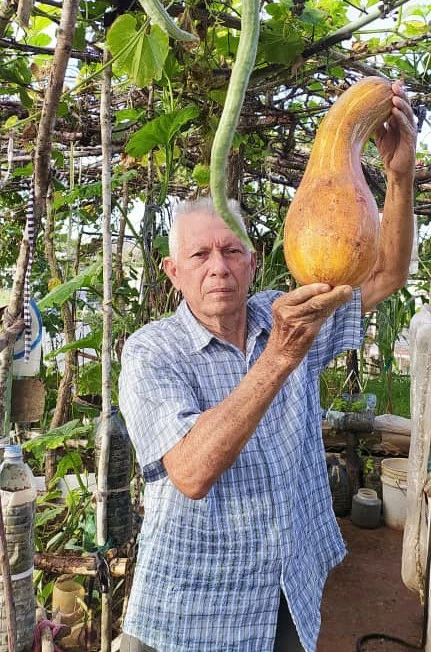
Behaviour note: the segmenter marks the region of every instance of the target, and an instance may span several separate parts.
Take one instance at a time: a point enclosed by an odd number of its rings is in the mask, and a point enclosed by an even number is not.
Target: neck
[[[247,327],[246,314],[246,306],[241,315],[236,315],[220,317],[218,316],[202,318],[198,318],[201,324],[215,336],[232,344],[238,348],[244,353],[246,348]]]

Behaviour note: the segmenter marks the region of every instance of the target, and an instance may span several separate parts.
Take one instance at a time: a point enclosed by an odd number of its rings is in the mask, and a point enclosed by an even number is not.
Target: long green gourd
[[[214,139],[211,152],[210,171],[210,187],[216,211],[236,235],[249,247],[253,249],[252,244],[247,235],[243,233],[236,220],[229,210],[226,192],[226,174],[228,157],[244,100],[250,76],[254,66],[258,43],[260,22],[259,13],[260,5],[258,0],[243,0],[242,6],[241,31],[236,60],[233,68],[224,106],[220,120]]]
[[[199,42],[199,37],[179,28],[175,22],[167,12],[162,4],[159,0],[139,0],[140,3],[150,20],[160,27],[174,39],[183,42]]]
[[[226,173],[228,157],[244,100],[250,76],[254,66],[258,44],[260,23],[259,13],[260,7],[259,0],[243,0],[242,7],[241,32],[236,59],[232,72],[222,113],[212,146],[210,166],[210,187],[215,209],[229,227],[249,248],[253,249],[253,245],[247,235],[243,232],[236,219],[229,210],[226,192]],[[199,41],[198,37],[183,30],[178,27],[159,0],[138,0],[151,20],[157,24],[173,38],[179,41]]]

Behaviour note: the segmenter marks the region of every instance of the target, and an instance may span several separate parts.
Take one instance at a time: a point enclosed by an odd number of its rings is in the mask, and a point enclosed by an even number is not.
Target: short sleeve
[[[119,397],[120,409],[125,419],[129,435],[134,446],[145,480],[151,482],[167,474],[160,460],[194,425],[200,413],[199,406],[192,388],[185,374],[181,372],[181,367],[160,350],[158,352],[132,336],[126,343],[123,351],[121,372],[119,382]]]
[[[346,350],[358,348],[361,344],[362,338],[362,314],[360,289],[356,289],[350,302],[342,306],[331,315],[322,327],[308,354],[308,363],[311,368],[319,373],[338,355]]]

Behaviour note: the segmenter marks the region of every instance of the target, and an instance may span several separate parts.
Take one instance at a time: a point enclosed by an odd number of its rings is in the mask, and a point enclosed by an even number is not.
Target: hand
[[[392,84],[393,98],[393,105],[392,112],[386,124],[378,129],[375,134],[375,141],[387,173],[391,173],[402,175],[408,174],[412,177],[414,173],[416,140],[417,131],[413,111],[407,96],[403,88],[402,81],[398,80]]]
[[[333,288],[327,284],[317,283],[303,286],[277,299],[273,305],[273,326],[266,350],[273,355],[276,361],[284,360],[291,369],[299,365],[309,349],[324,322],[332,312],[352,298],[352,288],[346,285]]]

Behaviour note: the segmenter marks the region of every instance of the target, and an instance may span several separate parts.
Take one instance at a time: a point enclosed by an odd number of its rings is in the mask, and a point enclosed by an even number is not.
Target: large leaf
[[[87,334],[87,335],[61,347],[49,353],[45,356],[45,361],[55,357],[59,354],[74,350],[91,349],[98,350],[101,348],[102,338],[102,334],[100,330],[96,330]]]
[[[23,449],[27,451],[31,451],[36,458],[48,449],[55,449],[63,445],[69,438],[86,435],[89,433],[90,425],[84,425],[77,419],[75,419],[49,431],[23,443]]]
[[[133,156],[138,157],[145,155],[154,147],[161,146],[167,147],[172,140],[182,129],[185,125],[199,115],[199,109],[195,106],[189,106],[184,108],[165,114],[154,119],[146,124],[131,137],[125,148],[127,153]]]
[[[124,14],[117,19],[109,30],[107,37],[107,45],[113,57],[117,57],[115,64],[117,71],[127,73],[137,86],[143,87],[147,86],[154,80],[160,80],[163,73],[163,68],[169,49],[169,37],[158,25],[152,25],[149,33],[143,29],[138,29],[136,20],[131,14]]]
[[[284,25],[283,28],[267,28],[262,30],[259,45],[259,58],[263,57],[265,61],[272,63],[278,63],[284,65],[288,65],[295,61],[302,52],[304,48],[304,41],[301,35],[293,27]]]
[[[56,287],[37,303],[39,310],[44,310],[54,306],[58,307],[71,297],[76,290],[85,287],[91,287],[99,273],[102,265],[101,261],[97,260],[74,278]]]

